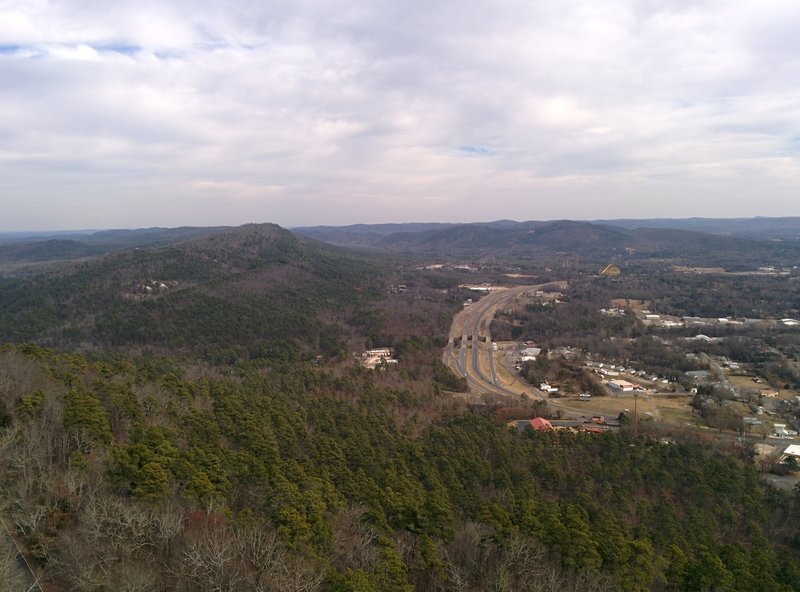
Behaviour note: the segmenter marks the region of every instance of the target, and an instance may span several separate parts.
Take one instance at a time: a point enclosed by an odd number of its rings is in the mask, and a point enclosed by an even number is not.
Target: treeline
[[[795,274],[787,276],[749,274],[745,275],[701,274],[676,272],[665,270],[656,273],[645,267],[616,278],[599,278],[589,281],[586,290],[607,301],[613,298],[650,301],[651,312],[679,316],[717,317],[782,318],[800,314],[800,278]]]
[[[3,518],[47,581],[69,590],[305,590],[309,591],[582,590],[697,590],[788,591],[800,588],[800,498],[762,489],[751,465],[693,444],[668,445],[624,435],[522,434],[438,395],[380,386],[381,375],[354,366],[328,371],[301,362],[241,363],[226,370],[187,366],[173,359],[112,356],[93,360],[27,345],[0,352],[0,493]],[[402,355],[414,356],[413,342]]]

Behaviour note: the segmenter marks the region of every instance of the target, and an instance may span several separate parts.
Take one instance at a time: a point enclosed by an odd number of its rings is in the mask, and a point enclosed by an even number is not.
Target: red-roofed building
[[[546,419],[541,417],[537,417],[530,420],[530,425],[533,430],[539,431],[550,430],[554,430],[553,425]]]

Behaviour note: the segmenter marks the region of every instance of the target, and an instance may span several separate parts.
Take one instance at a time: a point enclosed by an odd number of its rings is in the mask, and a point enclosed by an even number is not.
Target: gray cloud
[[[264,219],[288,225],[388,221],[671,216],[798,215],[800,91],[795,88],[800,68],[800,7],[787,0],[757,6],[749,1],[682,1],[448,2],[214,2],[88,3],[40,1],[22,4],[0,0],[0,200],[4,213],[0,230],[190,224],[232,224]]]

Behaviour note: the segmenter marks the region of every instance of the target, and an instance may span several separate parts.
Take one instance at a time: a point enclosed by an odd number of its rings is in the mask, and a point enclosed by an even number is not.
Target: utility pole
[[[637,406],[638,396],[635,390],[634,392],[634,438],[636,439],[638,436],[638,411]]]

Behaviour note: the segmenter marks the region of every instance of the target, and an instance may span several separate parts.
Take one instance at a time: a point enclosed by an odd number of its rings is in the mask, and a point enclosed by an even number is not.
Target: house
[[[530,426],[532,430],[539,431],[549,431],[554,429],[553,425],[546,419],[541,417],[537,417],[530,420]]]
[[[784,451],[780,459],[780,462],[785,462],[790,457],[795,459],[800,464],[800,445],[789,445]]]

